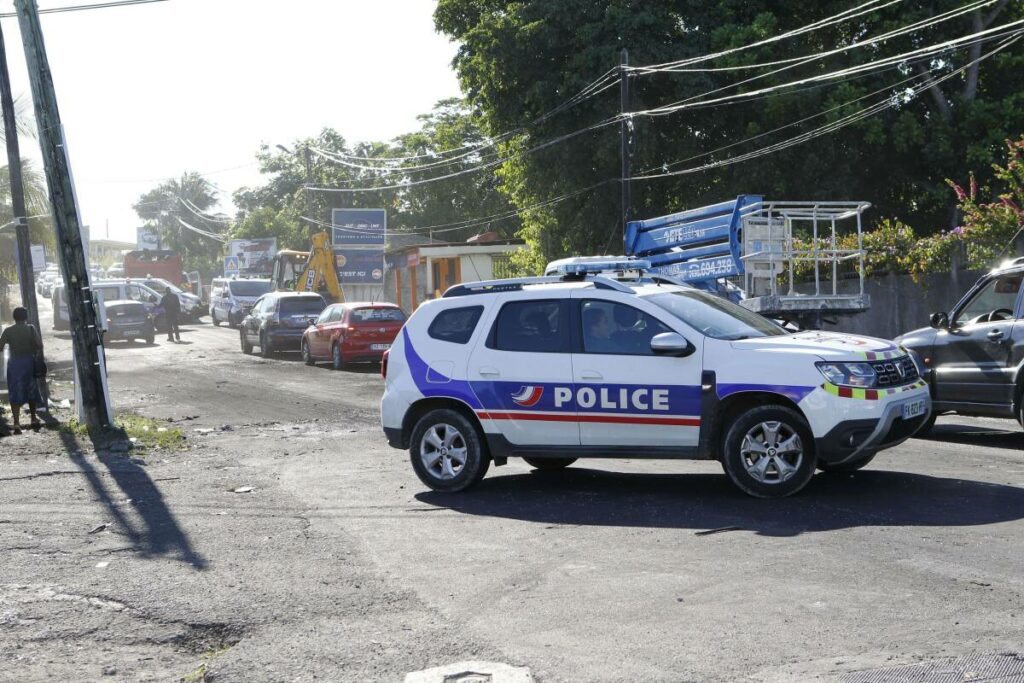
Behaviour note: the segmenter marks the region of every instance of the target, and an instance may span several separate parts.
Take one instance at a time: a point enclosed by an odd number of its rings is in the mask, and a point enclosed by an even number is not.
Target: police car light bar
[[[553,264],[553,271],[567,276],[576,275],[595,274],[614,271],[643,271],[651,268],[651,264],[648,260],[632,259],[614,259],[612,260],[591,260]]]

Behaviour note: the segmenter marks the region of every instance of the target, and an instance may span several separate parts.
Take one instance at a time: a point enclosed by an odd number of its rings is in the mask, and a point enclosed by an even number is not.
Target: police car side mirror
[[[930,318],[930,327],[937,329],[948,329],[949,325],[949,321],[948,314],[944,312],[938,312],[932,314]]]
[[[654,336],[651,340],[651,350],[655,355],[659,355],[679,357],[685,357],[694,353],[695,347],[686,340],[682,335],[675,333],[662,333]]]

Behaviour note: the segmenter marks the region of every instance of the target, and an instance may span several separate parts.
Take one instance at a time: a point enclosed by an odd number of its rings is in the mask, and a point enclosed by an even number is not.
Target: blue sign
[[[384,246],[386,229],[386,209],[342,209],[334,208],[332,212],[332,244],[339,246]]]
[[[384,280],[384,256],[382,248],[354,248],[334,247],[338,275],[340,282],[343,287],[350,284],[365,284],[382,285]]]
[[[239,260],[237,256],[226,256],[224,259],[224,273],[225,277],[228,277],[239,274]]]

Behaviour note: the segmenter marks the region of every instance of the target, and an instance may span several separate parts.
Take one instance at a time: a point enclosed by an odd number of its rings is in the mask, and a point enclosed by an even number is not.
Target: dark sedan
[[[261,356],[268,357],[282,351],[299,351],[304,331],[321,313],[327,305],[323,297],[316,293],[272,292],[262,296],[253,304],[253,308],[240,324],[240,340],[241,350],[245,353],[252,353],[254,346],[259,346]]]
[[[154,320],[146,304],[132,300],[114,300],[104,304],[106,319],[105,339],[109,341],[116,340],[124,340],[129,342],[139,339],[150,345],[154,344],[155,334]]]
[[[927,431],[938,414],[945,413],[1022,419],[1022,406],[1024,395],[1024,293],[1021,286],[1024,279],[1024,259],[1020,259],[984,275],[951,311],[933,314],[930,327],[908,332],[895,341],[916,352],[922,361],[932,391],[933,411],[931,420],[919,433]]]

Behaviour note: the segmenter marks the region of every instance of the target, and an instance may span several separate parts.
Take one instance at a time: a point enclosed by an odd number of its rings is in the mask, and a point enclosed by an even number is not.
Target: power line
[[[114,8],[128,6],[150,4],[162,2],[166,2],[168,0],[115,0],[110,2],[96,3],[71,6],[42,9],[38,10],[38,14],[46,14],[61,13],[88,10]],[[16,12],[0,13],[0,18],[9,18],[18,16]]]
[[[632,180],[645,180],[691,174],[747,161],[795,146],[833,132],[897,105],[901,99],[909,99],[932,87],[960,74],[972,66],[985,60],[1020,40],[1024,33],[1019,31],[999,44],[995,49],[941,77],[916,86],[902,97],[892,96],[828,124],[785,140],[739,156],[686,169],[647,175],[634,176]]]

